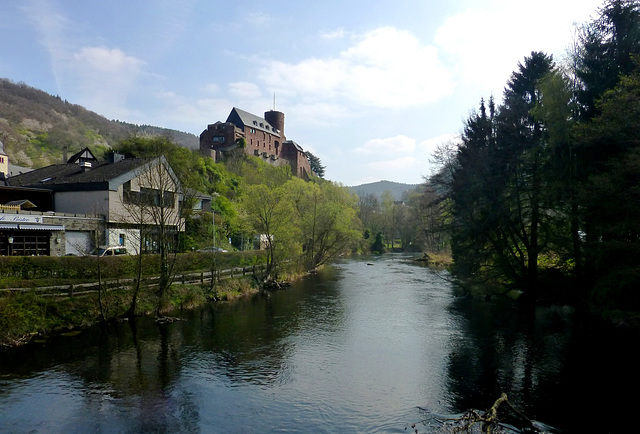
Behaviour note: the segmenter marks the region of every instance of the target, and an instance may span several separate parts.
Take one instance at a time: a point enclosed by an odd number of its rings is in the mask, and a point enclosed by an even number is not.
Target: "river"
[[[440,415],[457,415],[469,408],[488,409],[504,390],[511,403],[530,418],[545,424],[551,432],[624,432],[633,425],[639,383],[635,350],[638,335],[618,330],[606,332],[581,319],[568,307],[541,307],[532,312],[522,311],[513,303],[498,299],[475,300],[456,294],[445,273],[424,267],[401,255],[385,255],[377,258],[344,260],[281,291],[231,303],[214,304],[181,314],[182,321],[157,326],[150,317],[105,328],[97,327],[0,353],[0,432],[101,432],[337,433],[414,432],[441,432]]]

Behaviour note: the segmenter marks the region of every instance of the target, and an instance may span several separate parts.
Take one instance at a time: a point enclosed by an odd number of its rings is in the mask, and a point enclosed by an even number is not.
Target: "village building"
[[[184,229],[184,222],[179,212],[181,187],[178,180],[164,157],[148,159],[128,158],[112,152],[107,162],[99,162],[87,147],[63,164],[56,164],[8,178],[0,188],[0,255],[42,255],[87,254],[97,245],[125,246],[131,253],[154,252],[157,248],[157,215],[162,214],[163,222],[175,236]]]
[[[5,153],[4,149],[4,145],[2,141],[0,141],[0,174],[2,174],[6,176],[9,174],[9,158],[7,154]]]
[[[290,165],[292,174],[303,179],[309,179],[312,173],[307,155],[301,146],[295,142],[286,138],[285,131],[284,113],[274,110],[266,111],[263,118],[234,107],[225,122],[218,122],[209,125],[200,135],[200,149],[202,153],[218,162],[224,158],[224,154],[235,150],[244,145],[244,152],[249,155],[253,155],[273,165]]]

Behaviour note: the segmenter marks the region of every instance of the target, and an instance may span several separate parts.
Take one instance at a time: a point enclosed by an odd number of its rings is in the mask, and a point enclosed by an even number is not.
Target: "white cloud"
[[[103,47],[84,47],[74,54],[72,63],[70,63],[71,73],[77,80],[76,84],[81,91],[82,103],[92,110],[97,111],[106,116],[123,117],[131,112],[126,108],[128,94],[136,88],[136,81],[143,72],[144,61],[128,55],[119,49],[111,49]]]
[[[423,164],[413,157],[401,157],[391,160],[386,160],[369,163],[366,166],[370,169],[376,171],[380,171],[382,175],[384,173],[388,174],[394,171],[399,171],[404,170],[415,167],[418,164]]]
[[[435,43],[441,50],[441,55],[462,82],[483,92],[491,91],[499,97],[511,73],[523,59],[533,51],[542,51],[548,54],[553,54],[556,60],[560,60],[572,40],[573,24],[587,21],[601,3],[601,0],[586,0],[578,2],[562,2],[555,0],[541,0],[536,3],[536,7],[524,9],[521,3],[510,0],[497,0],[483,4],[478,3],[473,7],[448,18],[436,32]]]
[[[159,91],[154,94],[159,104],[162,109],[157,113],[152,113],[156,118],[154,122],[162,122],[162,124],[171,127],[177,125],[181,125],[184,130],[197,134],[203,130],[207,125],[219,120],[224,121],[229,113],[232,102],[223,98],[207,98],[195,99],[183,96],[171,91]],[[161,119],[156,119],[159,115]],[[148,123],[151,121],[144,121]]]
[[[36,34],[38,35],[38,41],[45,49],[50,59],[52,72],[56,80],[56,84],[59,91],[62,86],[62,78],[59,69],[62,68],[67,61],[69,56],[68,44],[64,36],[66,31],[72,26],[68,19],[54,7],[53,3],[41,0],[32,0],[24,3],[22,6],[24,13],[32,23]]]
[[[338,29],[328,30],[322,31],[319,36],[323,39],[330,39],[328,40],[337,39],[342,39],[345,35],[345,30],[342,28],[336,28]]]
[[[262,96],[262,92],[257,84],[246,82],[233,82],[229,84],[229,93],[235,97],[248,99],[253,98],[258,98]]]
[[[250,24],[259,25],[263,25],[269,23],[272,19],[270,15],[266,13],[262,12],[251,12],[246,15],[246,21],[250,23]]]
[[[416,147],[416,140],[403,135],[398,135],[398,136],[387,138],[378,138],[370,140],[362,146],[354,149],[355,153],[371,155],[372,154],[393,153],[393,155],[409,153],[414,151]]]
[[[309,58],[294,64],[274,61],[261,68],[259,72],[260,78],[279,92],[293,91],[301,97],[310,96],[325,101],[339,98],[344,104],[344,99],[366,107],[393,108],[414,107],[432,103],[448,95],[452,91],[453,83],[449,74],[438,59],[438,52],[435,47],[422,45],[418,39],[410,33],[390,27],[383,27],[359,36],[351,47],[332,58]]]
[[[311,103],[302,102],[294,105],[289,105],[285,110],[286,113],[291,113],[296,125],[326,127],[337,125],[346,121],[353,116],[349,108],[342,104],[336,103],[313,102]],[[276,110],[281,110],[277,106]]]
[[[423,141],[419,144],[419,148],[431,154],[435,151],[437,147],[448,142],[453,142],[460,138],[460,134],[444,134],[439,136],[428,139]]]
[[[118,49],[110,49],[102,47],[84,47],[73,56],[80,69],[88,72],[88,74],[114,74],[122,76],[134,76],[138,74],[144,64],[144,62],[132,56],[128,56],[122,51]]]
[[[208,83],[203,87],[203,91],[207,93],[210,93],[214,94],[218,93],[220,88],[219,87],[216,83]]]

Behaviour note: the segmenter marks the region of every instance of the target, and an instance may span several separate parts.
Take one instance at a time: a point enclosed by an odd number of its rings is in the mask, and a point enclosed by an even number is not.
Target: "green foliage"
[[[580,115],[585,120],[589,120],[598,114],[597,101],[604,93],[618,84],[620,77],[632,73],[636,68],[633,57],[640,55],[640,6],[637,1],[619,0],[605,0],[603,7],[599,11],[599,16],[583,26],[579,34],[579,43],[573,60],[576,64],[575,74],[581,83],[576,95],[580,105]]]
[[[68,102],[22,83],[14,83],[5,79],[0,79],[0,119],[6,120],[0,124],[0,138],[5,146],[5,150],[9,155],[12,163],[29,167],[39,167],[62,162],[64,152],[69,156],[87,146],[91,147],[96,157],[101,158],[103,153],[122,140],[133,134],[141,134],[159,136],[170,134],[185,148],[197,148],[198,140],[195,135],[149,126],[140,126],[109,120],[80,106]]]
[[[479,112],[472,114],[467,121],[457,151],[438,155],[442,168],[433,178],[432,203],[451,204],[441,209],[442,220],[449,223],[456,276],[480,282],[497,282],[523,289],[530,300],[539,297],[565,302],[587,301],[599,309],[640,309],[637,274],[640,261],[640,228],[637,217],[640,213],[640,120],[640,74],[631,57],[640,52],[640,8],[637,2],[607,0],[598,18],[584,27],[573,59],[576,69],[566,74],[554,67],[550,57],[535,52],[515,71],[507,84],[503,101],[497,109],[481,102]]]
[[[383,236],[382,232],[377,232],[376,235],[374,242],[372,243],[370,248],[371,252],[380,254],[384,253],[385,249],[383,240]]]
[[[326,166],[322,165],[320,158],[316,156],[309,151],[307,151],[306,154],[308,158],[311,170],[320,178],[324,178]]]
[[[328,262],[337,255],[353,248],[362,237],[361,226],[356,214],[356,198],[347,189],[328,182],[306,182],[298,178],[293,178],[284,185],[287,191],[288,196],[294,205],[295,218],[291,220],[297,222],[300,230],[303,253],[307,269],[313,269]]]

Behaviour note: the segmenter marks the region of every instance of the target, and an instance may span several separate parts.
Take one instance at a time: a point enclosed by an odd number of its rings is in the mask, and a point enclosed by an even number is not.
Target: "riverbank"
[[[0,296],[0,349],[24,345],[33,339],[45,339],[49,336],[87,328],[100,323],[117,322],[129,316],[134,294],[133,288],[126,285],[119,285],[114,289],[106,289],[84,292],[76,295],[72,292],[55,295],[42,293],[35,288],[24,291],[6,293]],[[223,278],[216,278],[212,286],[211,280],[202,278],[197,283],[181,283],[176,279],[161,302],[158,298],[153,285],[141,287],[136,299],[135,308],[135,316],[167,316],[179,311],[193,309],[212,302],[227,302],[256,295],[262,290],[273,290],[285,288],[292,282],[307,274],[299,271],[297,263],[289,262],[280,268],[280,276],[275,285],[266,287],[259,274],[260,266],[253,267],[245,274],[245,268],[239,267],[226,270]]]
[[[56,297],[45,297],[33,291],[7,294],[0,298],[0,347],[8,348],[23,345],[33,339],[43,339],[47,336],[85,328],[104,322],[117,321],[127,316],[132,300],[132,291],[126,289],[104,292],[98,292],[62,298]],[[210,284],[173,284],[159,312],[163,315],[169,315],[173,312],[198,307],[211,301],[229,301],[258,293],[260,287],[253,277],[239,277],[218,281],[213,289]],[[156,314],[158,299],[152,288],[145,288],[140,291],[136,304],[136,316],[152,316]]]

